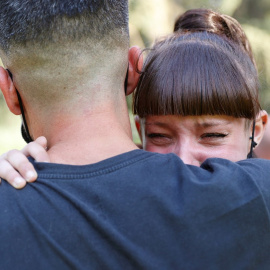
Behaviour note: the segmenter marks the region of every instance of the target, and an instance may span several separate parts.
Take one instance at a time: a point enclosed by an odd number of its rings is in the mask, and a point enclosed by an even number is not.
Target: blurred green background
[[[270,57],[268,52],[270,52],[270,0],[174,0],[129,0],[130,6],[130,24],[131,46],[138,45],[143,48],[150,46],[156,38],[172,32],[174,21],[179,15],[188,9],[195,8],[210,8],[229,15],[237,19],[242,25],[251,43],[254,54],[257,64],[260,76],[261,88],[260,99],[262,108],[270,112]],[[20,133],[20,125],[21,121],[19,116],[12,115],[9,111],[4,101],[2,94],[0,92],[0,154],[12,148],[22,148],[25,144]],[[132,123],[134,141],[138,142],[138,136],[135,130],[133,117],[130,112],[130,116]],[[131,96],[127,98],[127,100],[130,108],[132,103]]]

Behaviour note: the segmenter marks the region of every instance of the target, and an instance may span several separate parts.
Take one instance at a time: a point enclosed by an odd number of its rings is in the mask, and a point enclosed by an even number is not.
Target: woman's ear
[[[3,94],[7,105],[9,109],[12,113],[16,115],[20,115],[21,113],[17,94],[16,89],[11,78],[10,77],[8,71],[6,70],[2,67],[0,67],[0,88]]]
[[[140,48],[136,46],[129,48],[128,60],[129,58],[128,77],[127,88],[126,95],[128,95],[132,93],[135,89],[137,86],[137,85],[140,75],[137,71],[142,69],[143,63],[143,59]]]
[[[259,145],[254,150],[256,157],[266,159],[270,159],[270,123],[265,124],[266,128],[262,139]]]
[[[265,130],[267,122],[268,122],[268,115],[266,111],[262,110],[261,110],[258,115],[255,122],[255,128],[254,137],[254,141],[258,144],[260,143],[264,135]]]
[[[139,116],[135,115],[137,116],[134,116],[134,120],[137,131],[138,132],[141,143],[139,144],[136,145],[140,148],[143,148],[143,139],[141,127],[141,122]]]
[[[138,116],[134,116],[134,120],[136,127],[138,133],[141,140],[142,141],[141,127],[140,118]]]
[[[137,144],[138,147],[142,149],[146,149],[145,148],[146,141],[145,140],[144,121],[143,121],[138,117],[140,116],[136,116],[135,115],[134,120],[136,127],[138,133],[140,138],[141,144]]]

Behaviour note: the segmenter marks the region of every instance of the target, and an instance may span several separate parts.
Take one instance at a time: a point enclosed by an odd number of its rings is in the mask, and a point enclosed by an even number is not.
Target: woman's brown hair
[[[236,43],[225,36],[221,36],[206,31],[191,33],[178,32],[160,41],[156,42],[150,51],[145,63],[134,98],[133,109],[135,114],[142,118],[148,115],[225,115],[250,119],[254,119],[261,108],[258,101],[258,81],[256,68],[252,62],[250,56]]]
[[[251,46],[247,37],[242,27],[239,22],[235,19],[227,15],[219,13],[210,9],[190,9],[178,17],[174,25],[174,32],[180,31],[183,32],[194,32],[205,31],[210,32],[216,34],[220,36],[225,36],[229,39],[233,41],[243,48],[249,55],[251,59],[255,66],[256,66],[252,51]]]

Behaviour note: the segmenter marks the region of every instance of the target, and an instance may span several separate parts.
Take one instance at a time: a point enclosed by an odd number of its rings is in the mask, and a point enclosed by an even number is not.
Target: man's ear
[[[16,115],[20,115],[22,113],[21,112],[15,86],[14,85],[12,80],[9,75],[8,71],[6,70],[2,67],[0,67],[0,88],[3,94],[7,105],[9,109],[12,113]]]
[[[143,59],[140,48],[136,46],[129,48],[128,58],[129,60],[128,75],[128,79],[126,95],[128,95],[132,93],[135,89],[137,85],[140,75],[137,71],[142,69],[143,63]]]
[[[254,137],[254,141],[258,144],[260,143],[264,135],[265,130],[267,122],[268,122],[268,115],[266,111],[262,110],[261,110],[258,115],[255,122],[255,128]]]

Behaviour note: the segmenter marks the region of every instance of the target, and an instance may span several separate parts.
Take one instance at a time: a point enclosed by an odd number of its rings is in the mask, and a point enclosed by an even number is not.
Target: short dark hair
[[[118,42],[119,36],[108,34],[118,28],[122,34],[125,33],[128,35],[128,0],[63,0],[0,0],[0,46],[6,53],[12,44],[25,44],[33,42],[41,44],[45,46],[47,42],[56,42],[70,40],[79,40],[87,36],[98,40],[103,39],[103,43],[113,41]],[[81,20],[77,20],[79,16]]]
[[[239,46],[230,40],[208,32],[188,33],[183,33],[179,32],[171,36],[154,44],[147,58],[134,96],[133,111],[142,118],[148,115],[225,115],[250,119],[254,119],[261,108],[258,101],[258,79],[256,69],[247,53]]]

